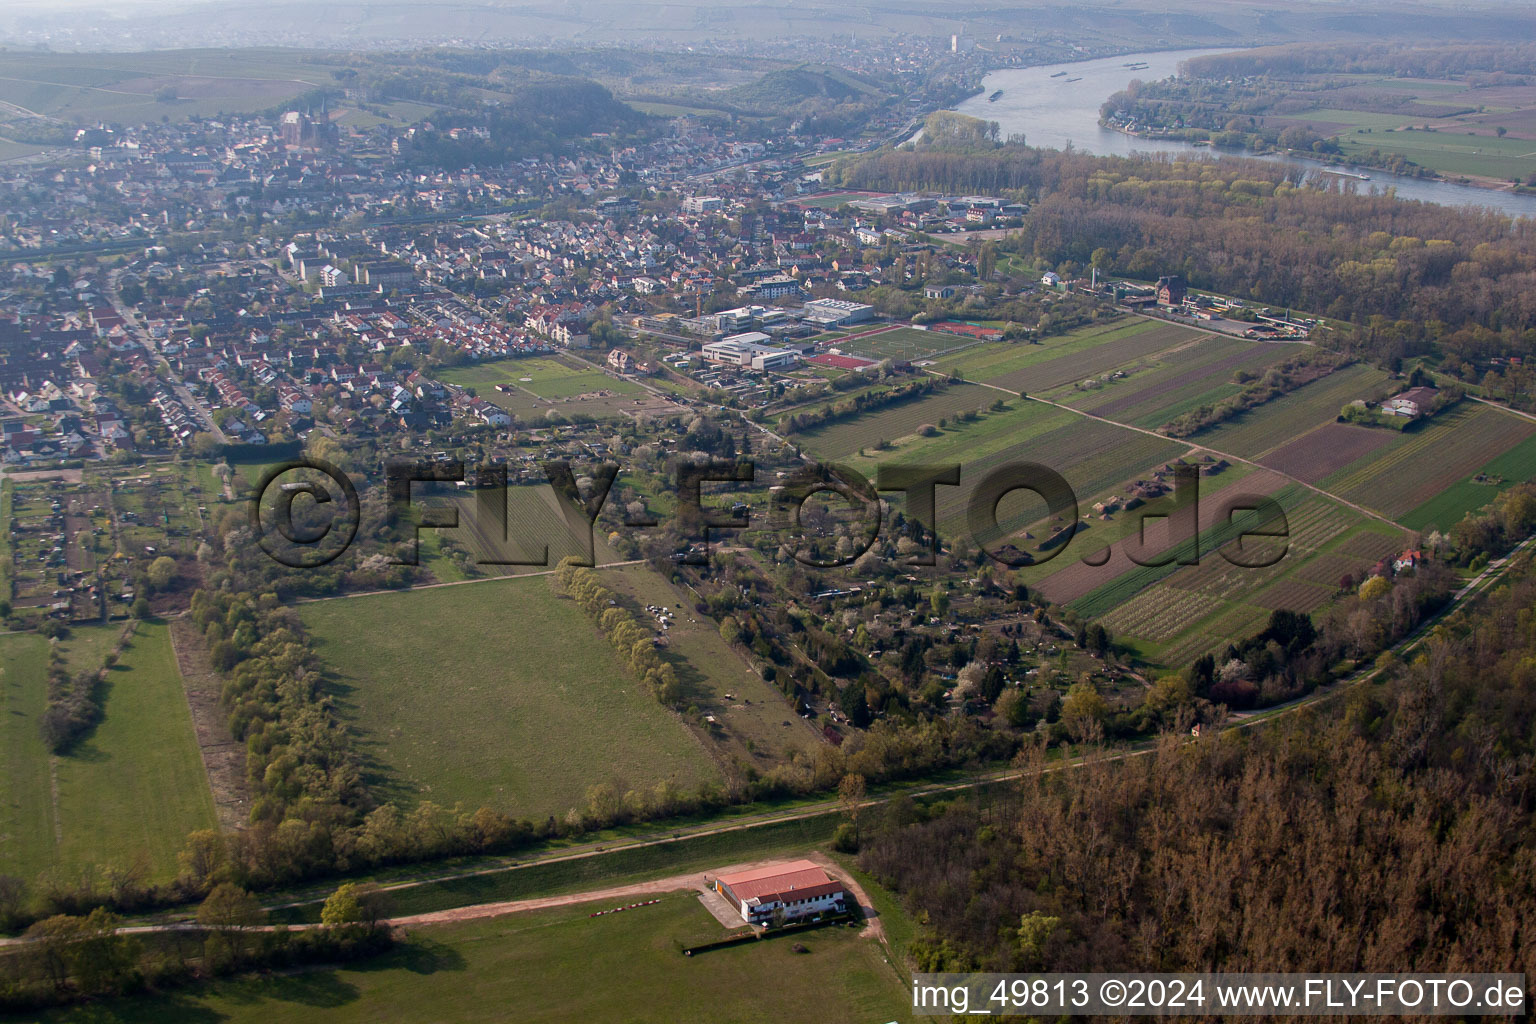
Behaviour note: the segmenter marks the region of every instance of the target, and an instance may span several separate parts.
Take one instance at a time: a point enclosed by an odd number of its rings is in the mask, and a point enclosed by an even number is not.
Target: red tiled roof
[[[767,900],[783,898],[793,890],[795,899],[806,898],[804,890],[819,889],[833,883],[823,868],[808,859],[777,864],[718,877],[718,882],[730,889],[737,900],[745,902],[755,898]]]
[[[755,898],[761,903],[789,903],[796,900],[815,899],[843,892],[845,887],[839,882],[830,881],[821,884],[768,893],[759,893]]]

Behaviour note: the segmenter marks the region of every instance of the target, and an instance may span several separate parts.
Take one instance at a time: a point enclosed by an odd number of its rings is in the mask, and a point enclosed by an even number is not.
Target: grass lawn
[[[623,790],[653,786],[664,779],[687,789],[716,776],[708,754],[682,723],[643,692],[601,634],[573,602],[557,594],[552,577],[543,576],[306,604],[299,609],[331,674],[331,688],[383,795],[409,805],[426,798],[442,805],[493,806],[523,817],[559,814],[583,802],[588,786],[613,781]]]
[[[821,741],[794,713],[784,695],[752,670],[744,659],[724,641],[714,620],[694,614],[692,595],[675,587],[646,564],[619,568],[603,575],[604,583],[631,603],[631,611],[643,624],[652,621],[646,605],[665,607],[676,616],[666,634],[670,645],[661,653],[674,667],[688,694],[687,703],[698,705],[702,713],[716,717],[711,736],[734,754],[766,770],[778,758],[786,758],[795,751],[809,751]]]
[[[690,891],[665,894],[655,905],[592,918],[593,904],[510,915],[500,919],[417,928],[403,946],[376,960],[350,967],[309,971],[268,979],[245,979],[216,983],[167,997],[120,1001],[48,1019],[134,1022],[176,1019],[246,1021],[268,1024],[396,1020],[560,1022],[577,1021],[663,1022],[667,1024],[805,1021],[859,1024],[908,1019],[906,985],[885,959],[885,948],[847,928],[835,927],[722,949],[686,959],[676,944],[726,933]],[[794,953],[797,942],[810,952]]]
[[[0,637],[0,686],[5,707],[0,804],[0,870],[29,877],[51,866],[71,868],[94,864],[144,865],[153,880],[166,881],[176,873],[176,857],[189,831],[215,826],[214,809],[166,625],[145,623],[110,674],[102,723],[51,771],[50,758],[37,729],[46,698],[47,640],[31,634]],[[122,627],[75,628],[62,643],[73,670],[97,666]]]
[[[1411,131],[1375,132],[1367,134],[1346,133],[1337,139],[1345,156],[1350,158],[1377,148],[1388,153],[1398,153],[1420,165],[1450,176],[1470,175],[1491,177],[1506,180],[1516,177],[1525,181],[1536,169],[1536,144],[1529,139],[1501,138],[1467,134],[1463,130],[1448,127],[1436,132]]]
[[[814,817],[777,822],[767,825],[684,838],[661,844],[616,849],[597,856],[545,862],[436,881],[389,892],[390,912],[398,916],[486,903],[575,893],[776,856],[793,859],[829,843],[837,826],[846,820],[841,811],[834,810]],[[295,895],[302,902],[273,913],[273,923],[316,923],[333,886],[320,895],[308,892]]]
[[[934,330],[899,327],[895,329],[844,341],[835,342],[833,346],[844,354],[880,360],[886,358],[909,361],[929,359],[939,354],[972,347],[979,342],[973,337]]]
[[[633,382],[610,376],[594,367],[576,369],[555,358],[542,356],[494,361],[446,370],[440,375],[445,382],[476,387],[478,391],[491,391],[496,384],[512,384],[541,398],[558,399],[603,390],[626,395],[640,394],[642,390]]]
[[[862,448],[873,448],[882,442],[893,442],[915,435],[922,425],[937,426],[939,419],[951,419],[958,413],[975,412],[1006,396],[998,392],[968,384],[949,385],[923,398],[912,399],[843,419],[796,435],[796,440],[820,456],[836,459],[852,456]]]

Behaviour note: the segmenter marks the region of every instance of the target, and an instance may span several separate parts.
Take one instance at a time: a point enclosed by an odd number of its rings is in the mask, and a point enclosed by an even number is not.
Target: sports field
[[[682,723],[639,687],[603,636],[572,601],[557,594],[551,576],[535,576],[306,604],[299,609],[329,670],[329,687],[382,796],[409,805],[428,799],[441,805],[492,806],[518,816],[558,815],[583,803],[588,786],[613,782],[622,791],[652,787],[663,779],[688,790],[717,775],[708,754]]]
[[[474,388],[478,396],[535,426],[552,410],[560,414],[581,414],[601,418],[617,415],[636,398],[646,395],[644,390],[631,381],[611,376],[599,369],[549,356],[538,356],[499,360],[445,369],[439,375],[444,382]]]
[[[50,867],[70,871],[91,865],[144,866],[151,881],[167,881],[177,873],[176,855],[190,831],[215,826],[213,801],[196,743],[186,699],[165,624],[143,623],[108,680],[103,721],[64,757],[51,756],[40,737],[38,721],[46,705],[47,640],[32,633],[0,637],[0,701],[5,713],[0,735],[0,872],[31,878]],[[73,671],[97,667],[122,630],[120,626],[76,627],[60,644]]]
[[[587,904],[515,914],[493,920],[416,927],[402,946],[380,958],[349,967],[301,970],[268,977],[217,982],[172,995],[117,1001],[50,1016],[46,1020],[129,1024],[181,1020],[308,1024],[320,1015],[337,1024],[399,1020],[558,1022],[611,1021],[663,1024],[779,1024],[786,1021],[861,1024],[909,1019],[910,995],[881,944],[846,927],[833,927],[684,956],[679,946],[729,934],[690,891],[663,893],[655,904],[592,917],[604,904]]]
[[[593,367],[576,367],[554,357],[539,356],[494,361],[443,370],[440,375],[443,382],[476,387],[480,393],[497,384],[512,384],[541,398],[552,399],[570,398],[581,394],[605,390],[621,394],[638,394],[642,390],[632,382],[611,376]],[[481,394],[489,400],[489,395]]]
[[[898,327],[893,329],[835,342],[832,346],[843,354],[881,360],[916,361],[930,359],[940,354],[967,348],[977,344],[976,339],[944,332],[906,327]]]

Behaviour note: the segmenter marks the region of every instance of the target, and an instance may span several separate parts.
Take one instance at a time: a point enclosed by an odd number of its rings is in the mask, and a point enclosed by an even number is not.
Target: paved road
[[[412,586],[408,588],[383,589],[307,598],[298,598],[288,601],[289,605],[324,602],[392,594],[403,594],[422,590],[461,586],[552,575],[558,572],[558,568],[554,568],[504,576],[493,576]],[[598,564],[592,568],[602,570],[645,564],[643,559]]]
[[[107,291],[109,301],[149,356],[152,365],[165,368],[160,370],[162,378],[191,413],[201,421],[205,428],[220,444],[227,444],[229,439],[213,419],[211,413],[200,404],[182,379],[170,372],[162,355],[158,352],[132,306],[123,302],[120,292],[119,281],[121,268],[110,271],[108,276]]]
[[[576,860],[694,838],[705,837],[838,813],[844,808],[840,800],[829,798],[789,810],[749,815],[725,823],[713,822],[650,834],[578,845],[544,856],[498,858],[489,866],[397,881],[380,886],[386,891],[401,891],[439,883],[485,876],[537,865]],[[1026,770],[1009,768],[979,773],[962,781],[905,787],[864,801],[862,808],[874,807],[893,799],[939,796],[1004,782],[1075,769],[1091,761],[1121,761],[1147,756],[1156,752],[1156,738],[1117,751],[1067,758],[1048,766]],[[643,887],[696,877],[688,873],[653,882],[554,897],[487,903],[399,918],[398,923],[462,920],[548,906],[585,902],[615,894],[648,891]],[[1390,649],[1401,657],[1422,644],[1437,623],[1472,597],[1489,589],[1517,559],[1536,543],[1534,535],[1488,566],[1454,593],[1447,606]],[[1233,718],[1224,731],[1253,728],[1312,706],[1379,677],[1382,671],[1373,665],[1360,669],[1338,682],[1280,706]],[[186,917],[163,922],[132,926],[123,931],[140,932],[177,930],[190,927]],[[265,905],[269,911],[323,903],[328,886],[316,886],[314,898]],[[24,942],[21,938],[0,939],[0,947]]]
[[[1025,399],[1072,413],[1082,418],[1103,423],[1175,443],[1185,443],[1194,451],[1208,453],[1231,462],[1242,464],[1276,474],[1291,482],[1400,531],[1404,529],[1401,525],[1380,514],[1275,468],[1262,463],[1180,438],[1172,438],[1157,431],[1128,424],[1081,410],[1068,405],[1027,394]],[[1019,398],[1018,392],[992,384],[960,378],[967,383],[1001,392]],[[930,369],[930,374],[948,379],[953,375]]]

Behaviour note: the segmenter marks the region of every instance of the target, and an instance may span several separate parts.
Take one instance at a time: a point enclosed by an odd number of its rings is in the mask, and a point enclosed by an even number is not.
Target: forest
[[[1024,781],[1006,793],[929,810],[902,803],[866,828],[861,865],[895,889],[923,926],[915,955],[922,970],[1361,971],[1525,971],[1536,953],[1536,938],[1526,924],[1536,903],[1536,851],[1531,842],[1536,731],[1536,576],[1527,560],[1500,589],[1452,616],[1405,662],[1386,655],[1379,678],[1340,692],[1329,709],[1308,707],[1251,730],[1210,732],[1195,741],[1171,727],[1152,756],[1119,759],[1099,750],[1079,769],[1047,772],[1040,750],[1021,755]]]
[[[366,72],[360,77],[356,89],[377,101],[404,100],[441,107],[432,119],[433,131],[419,131],[404,158],[414,165],[459,169],[472,164],[497,164],[536,153],[562,150],[597,133],[626,133],[640,130],[649,119],[615,98],[607,88],[589,79],[517,67],[503,68],[496,79],[494,94],[484,89],[485,82],[476,76],[413,67]],[[448,134],[455,127],[480,130]]]
[[[1005,145],[987,150],[958,151],[891,149],[841,161],[829,170],[829,179],[842,187],[897,191],[924,189],[1008,194],[1033,203],[1023,228],[997,243],[1000,249],[1078,272],[1092,262],[1104,272],[1148,280],[1180,273],[1192,286],[1265,304],[1312,311],[1353,326],[1337,335],[1339,346],[1384,363],[1426,353],[1444,336],[1461,331],[1485,340],[1496,336],[1505,356],[1536,353],[1536,225],[1528,220],[1362,193],[1355,182],[1303,184],[1296,168],[1238,158],[1135,160]]]

